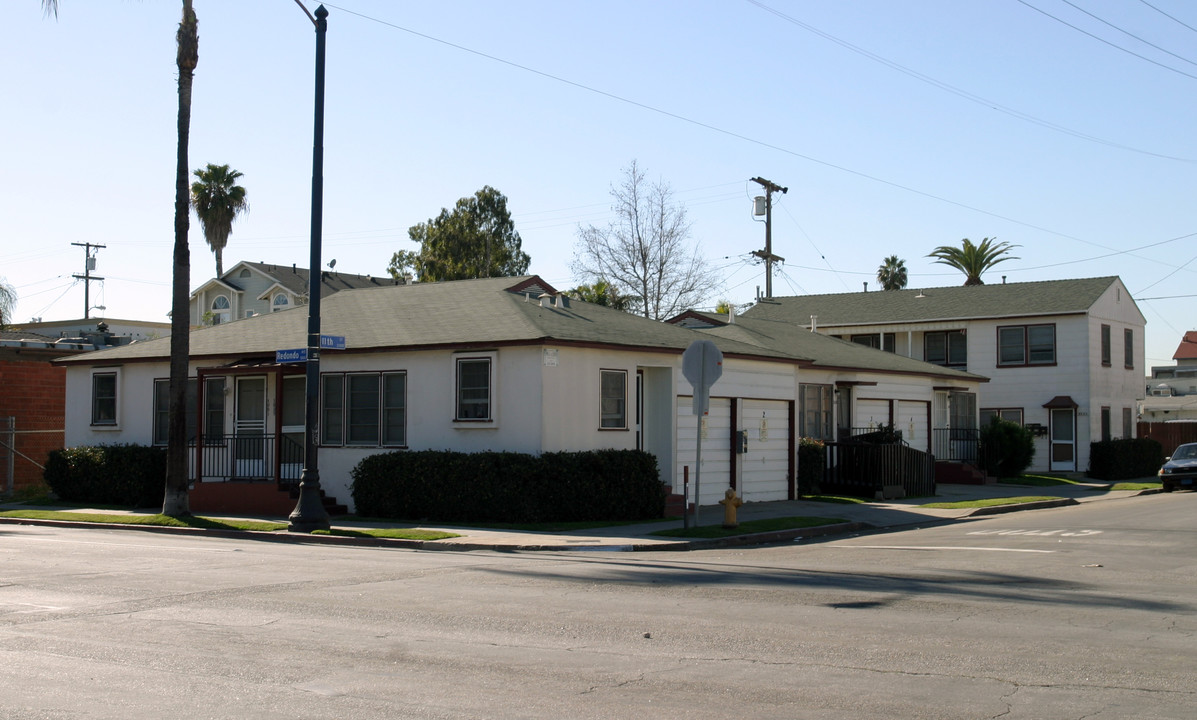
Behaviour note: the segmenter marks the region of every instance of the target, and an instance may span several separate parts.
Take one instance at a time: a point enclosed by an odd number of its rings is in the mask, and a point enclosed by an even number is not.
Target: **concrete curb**
[[[8,524],[53,527],[85,527],[226,538],[284,543],[403,549],[432,551],[555,552],[675,552],[775,544],[800,539],[846,534],[854,532],[883,530],[887,528],[860,521],[853,521],[821,526],[731,536],[723,538],[646,542],[631,538],[624,544],[591,544],[462,542],[306,534],[281,531],[247,531],[74,521],[0,517],[0,525]],[[926,524],[955,522],[966,519],[1021,511],[1079,505],[1080,501],[1073,497],[977,508],[956,517],[925,517]],[[1161,493],[1160,489],[1146,489],[1127,497]],[[896,527],[907,527],[913,523],[907,523]]]

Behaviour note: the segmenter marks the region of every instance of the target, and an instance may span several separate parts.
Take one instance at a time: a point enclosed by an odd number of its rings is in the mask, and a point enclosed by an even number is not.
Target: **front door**
[[[1075,449],[1075,410],[1068,408],[1056,408],[1050,410],[1050,471],[1072,471],[1076,470]]]
[[[267,472],[270,465],[268,458],[266,436],[266,379],[262,377],[247,377],[236,379],[234,438],[234,477],[242,479],[260,479],[274,475]]]

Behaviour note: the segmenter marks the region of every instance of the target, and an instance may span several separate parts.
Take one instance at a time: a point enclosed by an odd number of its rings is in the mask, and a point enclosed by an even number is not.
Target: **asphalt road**
[[[0,718],[714,718],[1192,718],[1197,704],[1197,559],[1197,493],[1176,493],[997,516],[920,529],[766,547],[684,553],[457,553],[289,544],[96,529],[0,525]]]

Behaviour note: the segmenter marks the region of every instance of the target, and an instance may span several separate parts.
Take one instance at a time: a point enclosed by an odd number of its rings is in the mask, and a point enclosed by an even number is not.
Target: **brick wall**
[[[14,489],[18,490],[43,483],[42,469],[33,463],[44,465],[49,452],[62,447],[64,442],[65,388],[66,370],[50,364],[48,358],[27,357],[26,353],[5,352],[0,358],[0,418],[16,417],[15,449],[20,453],[14,456]],[[4,464],[0,466],[0,492],[6,490],[7,456],[0,454]]]

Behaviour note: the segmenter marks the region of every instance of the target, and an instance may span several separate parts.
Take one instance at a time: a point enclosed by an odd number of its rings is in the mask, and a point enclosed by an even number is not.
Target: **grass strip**
[[[1108,490],[1115,491],[1137,491],[1155,489],[1160,489],[1163,485],[1159,482],[1119,482],[1111,486]]]
[[[322,530],[312,531],[312,535],[328,535],[342,537],[368,537],[375,538],[432,541],[450,538],[461,537],[461,535],[453,533],[415,528],[370,528],[354,529],[334,528],[328,531]]]
[[[805,501],[810,501],[837,504],[863,504],[870,501],[862,498],[846,496],[824,495],[802,495],[799,499]]]
[[[1025,474],[1018,477],[1002,478],[998,481],[1004,484],[1027,486],[1039,486],[1044,487],[1066,485],[1079,485],[1084,484],[1077,481],[1064,477],[1048,475],[1030,474]]]
[[[188,516],[176,517],[159,514],[112,514],[41,510],[9,510],[0,512],[0,517],[64,521],[98,524],[112,524],[178,527],[246,531],[278,531],[287,529],[287,524],[265,521],[227,519],[219,520],[197,516]]]
[[[967,501],[923,504],[919,507],[934,509],[964,509],[1028,503],[1053,500],[1060,500],[1058,496],[1019,496],[1015,497],[995,498],[980,499]]]
[[[659,530],[650,534],[657,536],[712,539],[767,532],[806,528],[843,523],[847,521],[840,518],[810,517],[782,517],[747,521],[732,529],[724,528],[720,525],[701,526],[696,528],[687,528]]]

